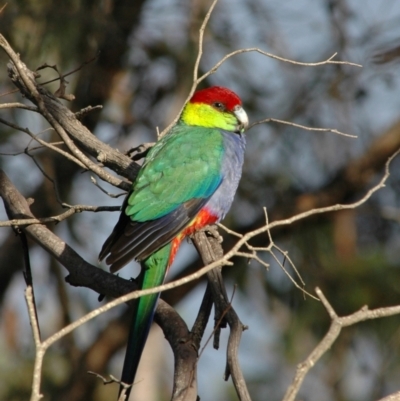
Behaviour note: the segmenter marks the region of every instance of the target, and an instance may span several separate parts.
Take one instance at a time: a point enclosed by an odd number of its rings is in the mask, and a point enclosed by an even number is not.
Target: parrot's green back
[[[128,205],[125,212],[134,220],[142,222],[159,218],[169,213],[185,202],[195,198],[207,198],[213,194],[221,180],[221,164],[223,153],[223,138],[220,130],[214,128],[194,127],[181,123],[176,126],[151,149],[133,187],[133,191],[128,200]]]

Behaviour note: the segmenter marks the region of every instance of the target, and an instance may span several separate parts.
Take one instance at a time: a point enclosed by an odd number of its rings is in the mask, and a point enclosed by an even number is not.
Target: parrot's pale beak
[[[248,117],[246,112],[245,111],[242,107],[243,106],[237,105],[233,110],[233,112],[237,119],[239,123],[236,128],[236,131],[241,133],[244,132],[247,127],[249,123]]]

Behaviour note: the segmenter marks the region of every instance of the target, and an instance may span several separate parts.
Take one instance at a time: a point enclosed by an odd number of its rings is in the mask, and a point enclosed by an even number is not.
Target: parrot
[[[182,240],[208,225],[214,224],[223,219],[230,208],[241,177],[245,146],[245,138],[244,133],[248,125],[248,117],[237,94],[227,88],[219,86],[214,86],[196,91],[185,106],[177,122],[149,151],[129,192],[124,201],[118,222],[104,244],[99,255],[99,261],[104,259],[111,272],[115,272],[134,259],[141,264],[141,271],[136,280],[139,289],[146,289],[162,285]],[[133,384],[141,356],[154,316],[159,294],[152,294],[136,298],[133,309],[133,322],[130,329],[121,382],[129,385]],[[127,388],[126,400],[129,398],[130,388]]]

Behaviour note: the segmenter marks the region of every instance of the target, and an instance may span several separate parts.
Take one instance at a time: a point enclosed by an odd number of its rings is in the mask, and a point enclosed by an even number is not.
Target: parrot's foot
[[[155,143],[145,143],[143,144],[142,144],[137,147],[131,148],[127,153],[127,154],[132,160],[136,161],[141,159],[145,157],[150,149],[154,146]]]
[[[207,225],[200,230],[208,233],[218,241],[218,243],[222,243],[223,242],[223,238],[221,234],[219,233],[218,228],[216,225]]]

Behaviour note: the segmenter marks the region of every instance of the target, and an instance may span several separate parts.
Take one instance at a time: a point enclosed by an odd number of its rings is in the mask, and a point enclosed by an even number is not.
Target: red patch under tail
[[[214,223],[218,220],[218,217],[214,215],[208,210],[204,207],[191,222],[178,236],[174,238],[172,242],[172,246],[169,260],[168,267],[172,264],[181,243],[184,238],[193,234],[194,232]]]

